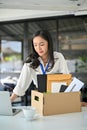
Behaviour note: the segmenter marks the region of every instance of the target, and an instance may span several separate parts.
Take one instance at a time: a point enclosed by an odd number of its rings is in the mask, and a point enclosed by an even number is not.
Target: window
[[[21,45],[22,45],[20,41],[14,41],[2,40],[1,43],[1,50],[0,57],[1,61],[0,64],[1,68],[0,66],[1,72],[11,72],[20,71],[22,66],[22,62],[21,58],[22,60],[21,49],[22,48]]]
[[[82,73],[87,73],[87,32],[86,34],[87,26],[87,18],[83,17],[69,17],[71,18],[67,18],[59,19],[59,47],[61,48],[59,48],[62,53],[63,53],[67,60],[68,66],[71,73],[75,72]]]

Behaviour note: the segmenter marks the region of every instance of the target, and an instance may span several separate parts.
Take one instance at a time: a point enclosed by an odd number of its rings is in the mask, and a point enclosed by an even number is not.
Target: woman
[[[48,31],[44,30],[39,30],[41,31],[37,31],[35,35],[33,36],[32,41],[32,54],[30,54],[26,61],[26,62],[23,66],[18,82],[16,86],[13,91],[13,94],[11,96],[11,101],[12,101],[18,96],[22,96],[26,93],[25,92],[28,88],[32,81],[32,79],[37,88],[38,87],[37,84],[37,75],[40,74],[49,74],[62,73],[67,74],[69,73],[66,62],[62,54],[57,52],[53,52],[53,44],[52,39]]]

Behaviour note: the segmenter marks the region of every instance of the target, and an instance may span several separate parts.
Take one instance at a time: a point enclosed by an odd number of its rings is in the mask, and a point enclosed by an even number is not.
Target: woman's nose
[[[41,48],[42,47],[38,46],[38,50],[41,50]]]

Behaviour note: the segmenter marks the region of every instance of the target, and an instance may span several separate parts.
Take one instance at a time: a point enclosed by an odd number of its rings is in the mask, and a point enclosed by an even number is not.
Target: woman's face
[[[33,45],[35,50],[38,54],[40,57],[44,57],[44,56],[48,55],[48,42],[40,36],[36,36],[33,40]]]

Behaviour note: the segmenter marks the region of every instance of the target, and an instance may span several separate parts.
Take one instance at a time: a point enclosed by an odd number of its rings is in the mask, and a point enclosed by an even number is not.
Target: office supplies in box
[[[39,114],[44,116],[51,115],[62,114],[66,113],[79,112],[81,111],[81,107],[80,96],[80,92],[71,92],[63,93],[65,92],[57,93],[44,93],[38,92],[33,90],[31,96],[31,105],[36,108]]]
[[[72,79],[72,75],[70,74],[51,74],[43,75],[39,74],[41,75],[37,75],[38,87],[38,91],[41,92],[59,92],[56,90],[60,90],[61,85],[66,85],[67,86],[71,83]]]
[[[47,90],[46,85],[47,87],[47,75],[45,74],[46,75],[40,74],[38,75],[37,76],[38,87],[38,91],[41,92],[46,92]]]
[[[74,77],[72,81],[68,87],[66,88],[65,92],[70,92],[73,91],[71,92],[79,91],[80,91],[80,90],[84,85],[84,83],[75,77]]]
[[[66,85],[67,86],[71,83],[72,79],[72,74],[48,74],[47,77],[47,92],[56,92],[55,88],[60,88],[62,84],[63,85]]]

